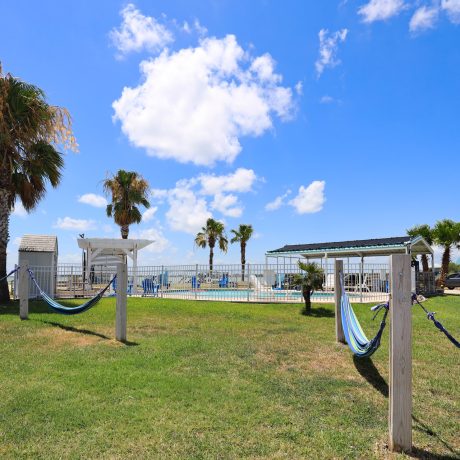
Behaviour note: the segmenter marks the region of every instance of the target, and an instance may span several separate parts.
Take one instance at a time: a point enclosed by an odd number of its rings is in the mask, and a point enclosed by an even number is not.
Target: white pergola
[[[154,242],[154,240],[138,239],[95,238],[81,238],[77,240],[78,246],[86,252],[87,276],[89,276],[91,266],[97,262],[106,265],[114,265],[125,262],[129,258],[132,260],[134,273],[137,273],[137,263],[138,251],[146,247]]]

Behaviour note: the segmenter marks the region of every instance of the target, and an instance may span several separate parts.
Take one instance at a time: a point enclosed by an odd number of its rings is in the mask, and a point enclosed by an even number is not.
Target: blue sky
[[[193,236],[209,215],[224,221],[228,230],[242,223],[252,223],[256,232],[248,247],[248,260],[262,262],[265,251],[287,244],[403,235],[408,227],[445,218],[460,220],[458,199],[460,136],[459,122],[460,92],[460,0],[424,1],[392,0],[307,2],[303,1],[139,1],[132,3],[114,1],[42,2],[1,2],[0,31],[0,58],[4,70],[44,88],[50,103],[69,108],[80,153],[66,153],[66,167],[60,187],[50,191],[34,213],[26,216],[19,205],[11,219],[10,266],[16,259],[18,238],[25,233],[58,234],[61,263],[81,260],[75,237],[81,232],[90,237],[118,237],[118,228],[105,215],[101,180],[121,168],[139,171],[152,187],[152,210],[140,225],[132,225],[131,236],[157,240],[142,256],[141,264],[206,262],[208,252],[194,248]],[[238,262],[239,247],[233,246],[226,255],[217,255],[216,262]]]

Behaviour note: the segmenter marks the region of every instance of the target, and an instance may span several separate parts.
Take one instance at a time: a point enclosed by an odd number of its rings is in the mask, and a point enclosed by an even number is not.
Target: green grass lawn
[[[263,305],[134,298],[128,300],[128,345],[114,342],[115,299],[106,299],[86,314],[70,317],[51,314],[41,303],[31,302],[30,321],[19,321],[17,303],[0,307],[0,458],[266,458],[351,459],[394,458],[387,453],[388,371],[388,329],[384,334],[382,345],[370,361],[354,360],[348,348],[335,343],[333,305],[314,305],[314,316],[300,316],[300,305]],[[460,459],[459,351],[428,321],[417,306],[413,315],[413,422],[414,456],[418,458]],[[455,336],[460,335],[460,298],[446,297],[429,300],[425,306],[438,312],[438,317]],[[356,310],[370,336],[378,327],[366,306],[356,306]]]

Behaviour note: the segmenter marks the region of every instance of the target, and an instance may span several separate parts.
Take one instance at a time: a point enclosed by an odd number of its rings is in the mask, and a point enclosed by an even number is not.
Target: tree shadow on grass
[[[313,306],[309,314],[304,313],[303,308],[303,306],[301,312],[302,315],[311,317],[320,318],[326,317],[330,318],[335,316],[335,312],[332,310],[322,307],[315,307]]]
[[[45,324],[53,326],[71,332],[87,335],[95,336],[101,338],[105,340],[112,340],[111,338],[103,334],[93,331],[87,329],[77,328],[73,326],[65,325],[55,322],[42,320],[41,322]],[[140,344],[136,342],[126,341],[122,341],[122,343],[128,346],[137,346]]]
[[[353,360],[355,366],[360,375],[362,376],[376,389],[386,398],[389,396],[389,388],[387,383],[378,370],[370,358],[359,358],[354,355]]]
[[[0,306],[0,315],[6,315],[19,316],[19,301],[11,301]],[[50,313],[50,310],[43,301],[29,301],[29,313]]]

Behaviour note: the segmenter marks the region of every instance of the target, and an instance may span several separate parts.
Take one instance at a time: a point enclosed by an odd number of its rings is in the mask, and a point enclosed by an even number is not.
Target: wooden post
[[[28,319],[29,307],[29,275],[28,270],[29,266],[28,261],[22,261],[19,272],[19,293],[20,309],[19,313],[21,321]]]
[[[340,279],[341,274],[343,274],[343,261],[341,260],[335,259],[334,276],[334,289],[335,311],[335,321],[336,337],[336,341],[340,343],[346,343],[345,337],[342,324],[341,306],[342,288],[341,284]]]
[[[400,452],[409,452],[412,447],[412,355],[411,351],[412,343],[411,280],[411,256],[403,254],[391,255],[390,262],[390,290],[390,359],[389,396],[390,400],[389,413],[389,445],[391,451]]]
[[[123,262],[117,265],[117,278],[116,313],[116,340],[123,342],[125,342],[127,337],[127,268],[126,259],[127,258],[123,257]]]

